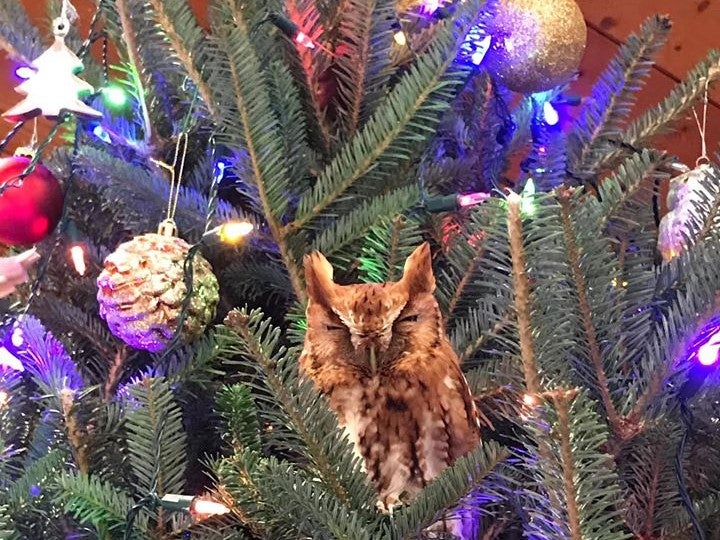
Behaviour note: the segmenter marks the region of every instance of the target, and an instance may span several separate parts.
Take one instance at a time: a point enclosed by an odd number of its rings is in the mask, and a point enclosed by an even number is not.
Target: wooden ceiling
[[[709,48],[720,46],[720,0],[610,0],[577,0],[588,23],[588,44],[581,68],[581,74],[572,91],[587,96],[593,83],[615,53],[618,47],[629,34],[635,31],[646,18],[657,13],[668,13],[674,22],[670,41],[662,53],[646,87],[639,96],[637,110],[643,110],[661,101],[695,64],[704,57]],[[690,117],[679,125],[676,133],[658,140],[656,145],[678,155],[686,164],[693,164],[699,154],[700,140],[694,120]],[[6,110],[19,99],[12,89],[16,81],[11,80],[12,64],[0,53],[0,110]],[[720,136],[720,84],[713,91],[708,117],[708,143],[713,154],[719,150]],[[45,12],[45,2],[37,0],[22,0],[32,18],[40,24],[49,27]],[[72,0],[81,15],[81,21],[87,24],[95,4],[95,0]],[[190,0],[198,12],[208,3],[204,0]],[[27,143],[30,135],[28,130],[15,139]],[[46,122],[41,120],[41,133],[46,127]],[[0,129],[0,137],[4,136],[6,129]]]

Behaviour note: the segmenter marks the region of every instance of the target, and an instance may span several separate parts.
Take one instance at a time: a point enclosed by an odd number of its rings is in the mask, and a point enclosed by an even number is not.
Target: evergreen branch
[[[552,398],[557,414],[557,419],[561,461],[565,494],[565,499],[567,503],[567,509],[570,537],[574,540],[582,540],[577,494],[575,479],[577,473],[574,469],[569,413],[569,403],[577,397],[578,391],[560,389],[552,393]]]
[[[313,114],[310,119],[320,136],[320,143],[324,152],[329,153],[332,145],[333,129],[326,112],[325,107],[321,100],[325,92],[323,88],[321,79],[329,64],[329,57],[324,50],[310,49],[298,43],[294,43],[294,48],[301,66],[305,100]],[[299,26],[306,35],[316,43],[320,43],[324,41],[325,30],[320,22],[321,16],[314,1],[302,0],[285,0],[285,8],[289,18]]]
[[[710,85],[720,78],[720,70],[712,68],[720,68],[720,49],[712,49],[701,62],[691,70],[683,82],[678,85],[662,103],[651,109],[633,122],[623,136],[622,140],[637,147],[643,144],[651,137],[658,135],[667,129],[669,125],[682,117],[696,101],[703,96],[708,80]]]
[[[481,249],[477,249],[474,256],[468,262],[466,270],[462,272],[462,276],[447,304],[446,310],[448,315],[448,321],[452,318],[459,303],[463,297],[466,289],[470,283],[475,273],[480,266],[480,262],[484,257],[484,251]]]
[[[353,454],[349,442],[337,426],[336,418],[311,382],[306,380],[298,381],[296,359],[279,345],[279,330],[271,326],[260,311],[233,310],[226,319],[227,326],[240,337],[244,355],[250,360],[246,365],[259,374],[260,380],[252,385],[259,390],[256,395],[269,392],[273,399],[266,406],[273,422],[281,429],[291,427],[305,448],[303,454],[307,455],[316,474],[339,501],[355,509],[367,508],[372,497],[371,488],[367,485],[364,474],[360,473],[358,460]],[[278,415],[278,406],[282,412]]]
[[[278,61],[271,63],[268,67],[268,75],[271,97],[271,101],[279,123],[279,132],[282,133],[288,172],[288,184],[286,188],[289,198],[295,198],[309,186],[310,169],[313,164],[315,157],[307,139],[307,123],[299,92],[289,70],[283,63]]]
[[[103,398],[104,402],[109,403],[113,399],[115,391],[116,390],[121,378],[127,356],[127,349],[125,345],[122,345],[117,348],[105,380],[103,387]]]
[[[337,34],[337,55],[334,67],[338,82],[338,104],[345,133],[353,136],[357,130],[374,111],[375,107],[390,76],[390,51],[393,39],[392,23],[395,21],[394,0],[347,0],[339,12],[340,19]]]
[[[684,351],[683,342],[696,331],[702,322],[711,318],[718,309],[714,294],[720,287],[720,268],[716,265],[707,263],[718,248],[716,241],[708,241],[697,245],[664,269],[669,275],[661,275],[659,280],[665,287],[663,302],[656,306],[654,316],[656,321],[651,332],[643,341],[641,363],[634,369],[641,375],[631,381],[625,392],[625,406],[630,409],[625,418],[630,425],[638,425],[644,417],[651,405],[660,397],[678,391],[667,387],[665,380],[674,370],[682,374],[688,367],[688,356]]]
[[[228,98],[231,102],[234,112],[240,116],[240,126],[228,125],[234,118],[228,118],[222,122],[227,134],[234,134],[238,139],[230,142],[242,144],[247,151],[250,167],[266,221],[290,276],[294,293],[298,299],[303,300],[305,295],[298,265],[288,247],[281,220],[288,203],[284,190],[287,180],[287,170],[282,160],[283,152],[280,142],[282,138],[278,130],[279,125],[271,107],[269,90],[259,62],[248,36],[242,33],[238,27],[224,28],[216,41],[218,48],[228,59],[227,65],[231,94]],[[236,13],[233,19],[242,19],[241,13]]]
[[[74,333],[79,340],[85,341],[90,345],[105,359],[113,357],[118,341],[108,330],[95,313],[89,313],[76,305],[65,301],[57,296],[47,293],[35,303],[33,311],[42,317],[44,323],[51,327],[56,336],[62,333]]]
[[[456,321],[451,340],[455,349],[460,351],[459,354],[461,364],[466,360],[470,358],[490,339],[498,335],[511,323],[512,315],[510,311],[506,312],[503,316],[491,325],[486,322],[497,319],[493,306],[489,308],[481,304],[480,308],[470,310],[465,320]],[[468,340],[468,336],[476,336],[472,339]],[[461,342],[465,344],[465,347],[460,346]]]
[[[126,524],[126,516],[135,503],[126,493],[117,490],[108,482],[100,480],[96,477],[78,473],[62,473],[57,480],[59,491],[56,496],[56,502],[64,506],[65,510],[81,523],[93,525],[99,531],[114,532],[119,535]],[[144,534],[148,534],[147,516],[141,513],[135,521],[135,528],[140,530]]]
[[[671,28],[671,22],[668,17],[658,15],[647,20],[643,25],[638,35],[631,34],[603,73],[593,89],[591,98],[586,101],[570,136],[575,148],[572,167],[576,174],[591,176],[596,172],[596,165],[604,156],[606,148],[603,142],[609,137],[619,137],[621,124],[628,115],[636,99],[636,94],[640,90],[652,67],[652,58],[666,42]]]
[[[618,432],[620,425],[620,419],[610,395],[608,380],[603,363],[602,355],[595,326],[593,322],[593,315],[588,294],[588,286],[581,265],[581,258],[573,223],[570,212],[570,192],[562,189],[559,194],[559,198],[566,250],[571,274],[579,305],[580,317],[582,326],[589,351],[589,356],[594,369],[602,402],[613,432]]]
[[[37,29],[30,21],[22,2],[14,1],[0,2],[0,49],[4,50],[11,59],[29,65],[31,61],[39,56],[43,50],[43,42]]]
[[[520,478],[521,485],[527,490],[528,513],[536,517],[526,522],[525,535],[534,538],[564,538],[610,540],[625,540],[629,538],[621,518],[622,499],[619,487],[619,480],[612,457],[603,451],[608,439],[608,434],[604,424],[593,408],[593,402],[576,389],[559,388],[542,394],[545,404],[535,408],[534,421],[528,424],[530,439],[518,454],[533,478]]]
[[[410,185],[376,197],[370,200],[366,200],[363,204],[351,212],[335,220],[333,224],[320,233],[312,244],[312,249],[320,251],[328,257],[341,253],[345,248],[366,236],[373,226],[383,219],[405,211],[416,204],[420,197],[419,188],[415,185]]]
[[[644,150],[639,153],[631,155],[621,164],[613,175],[605,179],[599,187],[600,208],[601,220],[598,226],[601,230],[605,228],[610,220],[639,193],[641,188],[646,181],[656,178],[662,173],[665,162],[665,155],[654,151]]]
[[[361,281],[371,283],[379,283],[399,280],[402,275],[405,261],[412,251],[423,239],[418,221],[403,215],[397,215],[391,219],[387,218],[381,220],[379,224],[373,226],[366,239],[361,251],[359,272]]]
[[[485,442],[472,452],[460,458],[427,485],[408,506],[395,511],[393,515],[393,539],[417,538],[428,527],[444,517],[452,519],[453,509],[459,508],[459,513],[470,510],[479,511],[478,502],[489,502],[498,496],[495,485],[502,477],[501,466],[510,453],[494,442]],[[467,496],[471,498],[478,497],[479,501],[463,501]],[[465,504],[476,508],[465,508]]]
[[[264,459],[259,452],[246,448],[236,447],[232,455],[222,459],[213,465],[212,469],[217,477],[216,497],[219,502],[223,502],[241,522],[243,526],[248,528],[256,536],[262,538],[272,538],[272,519],[267,516],[266,512],[276,510],[265,500],[265,494],[261,492],[257,471],[262,467]]]
[[[36,485],[44,486],[51,484],[58,475],[64,469],[66,453],[57,449],[53,449],[47,454],[30,463],[22,472],[22,476],[17,479],[8,487],[3,495],[3,500],[11,509],[16,508],[20,508],[28,504],[31,493],[31,486]]]
[[[454,332],[458,324],[463,324],[469,312],[483,304],[500,317],[511,307],[510,284],[511,265],[508,250],[507,228],[505,223],[506,213],[499,204],[489,201],[478,208],[474,209],[456,223],[444,223],[442,231],[451,230],[450,240],[445,239],[441,241],[449,246],[444,256],[448,264],[442,266],[437,277],[437,296],[446,316],[446,326],[449,332]],[[471,333],[465,336],[472,341],[478,336]],[[460,348],[464,348],[466,343],[456,342]],[[491,326],[496,321],[489,321]]]
[[[410,160],[418,144],[424,141],[433,133],[441,112],[447,110],[453,92],[467,74],[467,70],[447,72],[455,57],[457,43],[461,38],[454,33],[452,25],[446,24],[434,45],[411,67],[360,132],[344,146],[333,160],[321,173],[314,187],[302,198],[295,221],[288,225],[294,230],[299,230],[326,213],[328,209],[361,180],[368,190],[376,190],[392,176],[399,166]],[[460,27],[467,27],[477,14],[479,0],[464,3],[460,10]]]
[[[44,395],[51,396],[55,399],[56,410],[62,410],[65,391],[76,392],[84,386],[83,381],[73,361],[67,353],[61,342],[52,336],[35,317],[25,317],[20,324],[25,344],[25,348],[17,354],[22,361],[26,371],[30,374]]]
[[[66,436],[77,467],[79,472],[85,474],[89,474],[90,470],[90,466],[87,441],[87,429],[79,422],[75,402],[75,392],[70,389],[64,389],[60,391],[61,399],[61,410],[65,426]]]
[[[665,538],[668,531],[667,524],[676,520],[680,506],[676,479],[673,465],[674,453],[673,448],[680,436],[679,428],[663,421],[658,428],[635,439],[624,449],[619,459],[625,492],[626,505],[624,509],[626,524],[638,537],[658,537]]]
[[[255,451],[260,451],[261,443],[259,436],[260,428],[251,390],[248,386],[241,384],[235,384],[230,386],[225,386],[218,392],[217,401],[217,408],[220,415],[223,419],[232,438],[233,448],[245,448]]]
[[[188,76],[192,81],[209,112],[215,121],[219,123],[221,119],[221,114],[215,102],[211,88],[203,78],[201,73],[197,67],[197,45],[202,39],[202,30],[190,22],[193,18],[188,6],[183,0],[147,0],[153,9],[158,24],[167,38],[169,43],[178,59],[183,66]],[[181,21],[188,26],[189,30],[184,37],[179,27],[174,24],[174,20]],[[165,1],[176,9],[166,9]],[[170,11],[173,11],[176,18],[172,17]]]
[[[144,128],[143,132],[144,140],[147,143],[152,140],[152,125],[149,115],[144,88],[141,77],[144,72],[143,64],[136,38],[136,34],[133,27],[128,5],[126,0],[116,0],[115,4],[117,8],[118,13],[122,30],[122,39],[126,45],[126,49],[130,70],[130,74],[134,89],[137,95],[137,99],[142,115]]]
[[[169,384],[162,378],[144,377],[127,386],[127,395],[130,399],[125,410],[128,454],[136,481],[136,488],[144,495],[152,493],[162,496],[168,493],[182,493],[184,487],[186,444],[182,421],[182,412],[174,400]]]
[[[530,395],[537,395],[541,390],[540,379],[535,355],[531,315],[531,293],[525,257],[522,220],[520,210],[520,197],[512,192],[507,201],[508,207],[507,220],[508,234],[510,242],[510,251],[512,263],[512,273],[513,287],[515,295],[514,300],[519,335],[521,356],[526,386]]]
[[[0,540],[20,540],[19,533],[15,530],[11,529],[12,520],[8,513],[8,508],[4,505],[0,505]]]
[[[281,537],[310,537],[363,540],[371,540],[388,537],[386,531],[382,531],[377,514],[371,520],[366,513],[350,508],[347,504],[327,495],[322,484],[294,465],[271,457],[265,461],[259,484],[266,499],[277,502],[274,506],[274,511],[285,510],[284,521],[292,525],[286,528],[286,533]]]

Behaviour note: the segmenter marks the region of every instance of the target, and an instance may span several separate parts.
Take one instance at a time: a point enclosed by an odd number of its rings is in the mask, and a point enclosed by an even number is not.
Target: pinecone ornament
[[[104,268],[97,281],[101,317],[105,319],[111,332],[130,346],[152,352],[162,351],[173,337],[176,330],[186,292],[183,265],[190,246],[183,239],[173,236],[150,233],[138,236],[120,245],[117,250],[105,259]],[[210,264],[199,253],[194,258],[193,295],[181,335],[182,340],[187,342],[201,335],[214,316],[219,299],[219,286]]]

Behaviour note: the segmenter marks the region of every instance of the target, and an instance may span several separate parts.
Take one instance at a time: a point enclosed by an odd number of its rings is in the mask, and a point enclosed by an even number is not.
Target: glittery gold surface
[[[493,43],[483,63],[508,89],[527,94],[546,90],[569,81],[578,68],[586,46],[587,30],[582,13],[574,0],[500,0],[496,15],[489,24],[489,31],[493,37]]]
[[[186,291],[183,267],[185,258],[190,246],[182,239],[146,233],[120,245],[117,250],[106,258],[103,271],[97,279],[100,314],[106,321],[112,333],[134,348],[157,352],[161,351],[174,335]],[[198,254],[194,259],[194,276],[193,295],[189,312],[184,324],[182,338],[188,341],[200,335],[213,318],[219,298],[219,288],[217,280],[208,261]]]

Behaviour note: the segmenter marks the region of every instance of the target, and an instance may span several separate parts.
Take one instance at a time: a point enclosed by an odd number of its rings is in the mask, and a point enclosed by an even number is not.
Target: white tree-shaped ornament
[[[84,67],[82,61],[65,45],[65,39],[70,27],[68,18],[58,18],[53,22],[55,41],[51,47],[31,63],[34,74],[15,88],[16,92],[26,95],[25,99],[4,113],[3,117],[15,122],[30,119],[40,115],[50,118],[58,118],[63,111],[70,112],[82,117],[97,118],[103,117],[102,113],[90,107],[81,101],[81,97],[91,94],[94,90],[91,85],[76,76]]]

